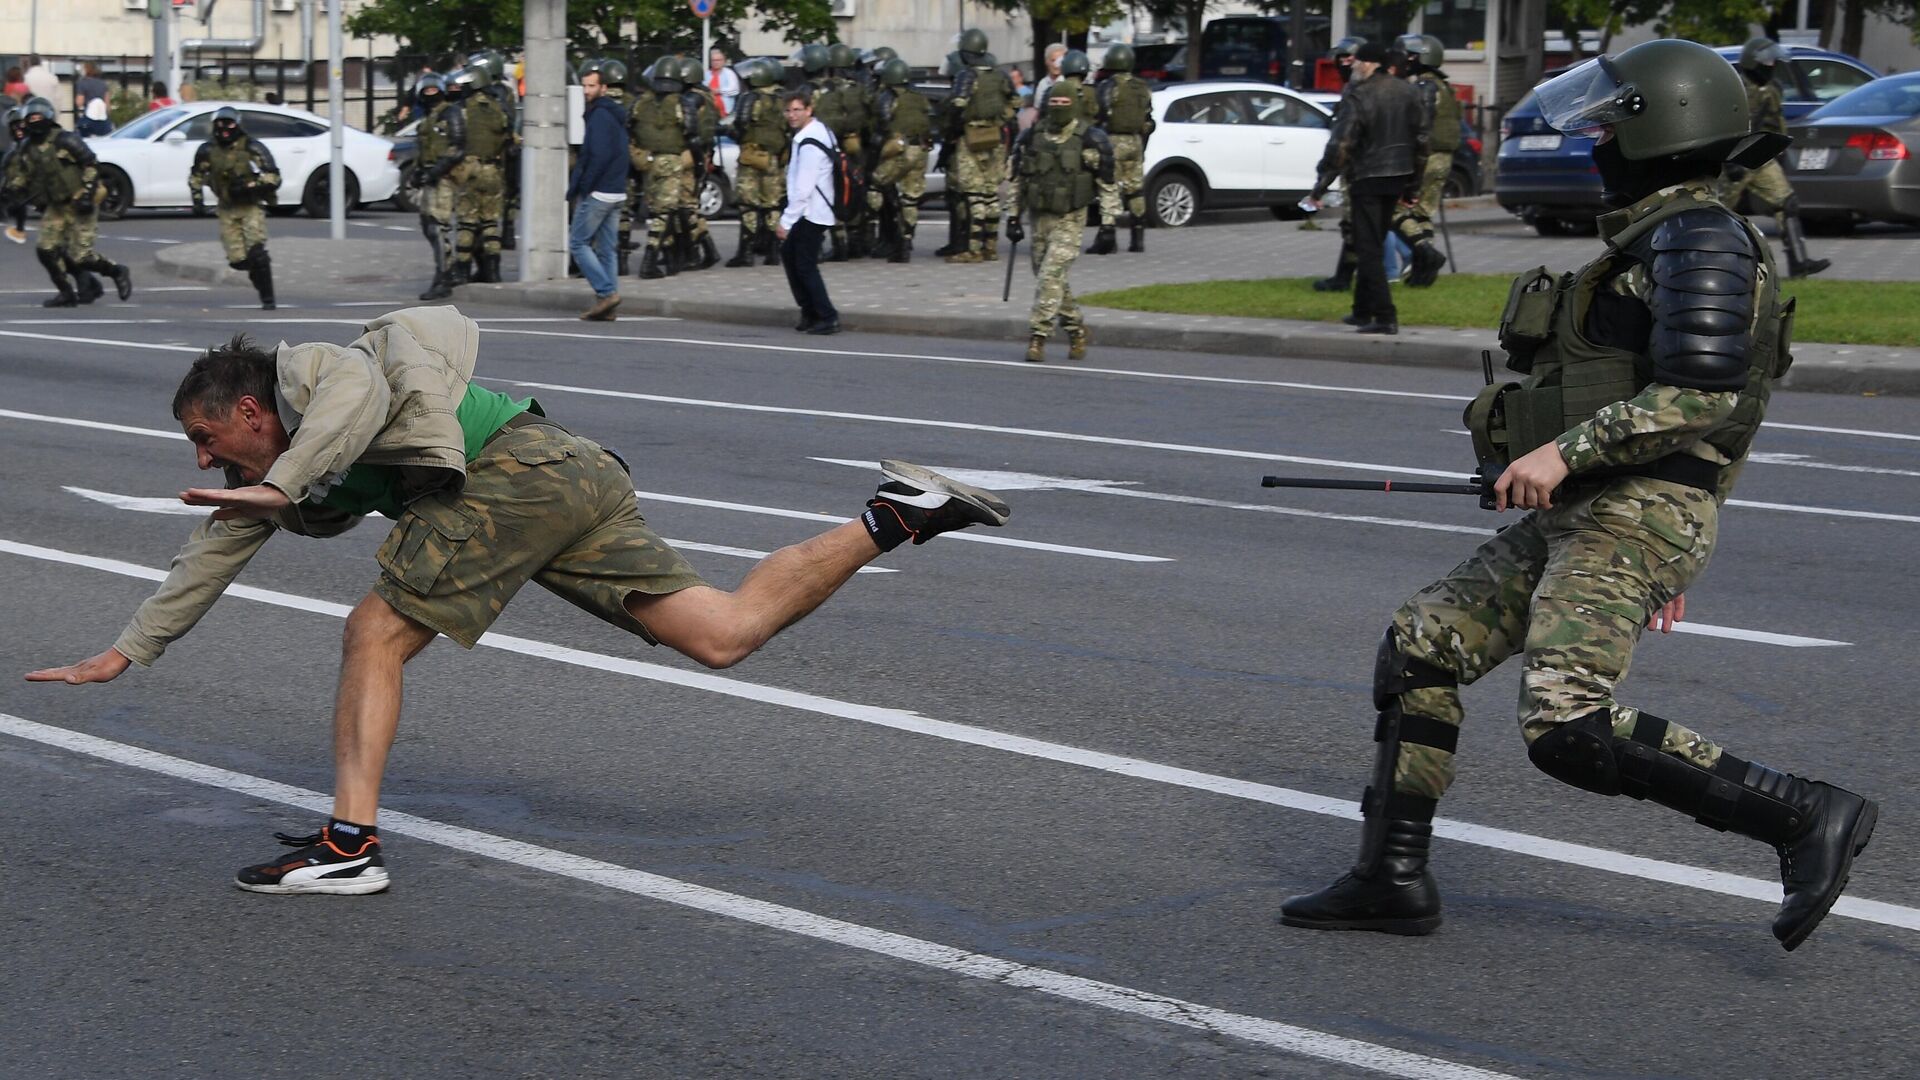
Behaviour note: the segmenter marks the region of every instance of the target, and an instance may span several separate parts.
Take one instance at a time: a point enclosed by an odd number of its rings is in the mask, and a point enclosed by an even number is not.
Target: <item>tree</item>
[[[522,41],[524,10],[522,0],[462,0],[456,3],[423,3],[418,0],[375,0],[346,19],[346,30],[358,37],[389,35],[398,39],[404,51],[437,55],[488,47],[504,47]],[[631,46],[669,51],[698,48],[701,27],[682,0],[567,0],[570,47],[581,54],[623,50]],[[828,0],[758,0],[750,10],[742,3],[719,4],[711,22],[714,39],[736,38],[741,24],[755,18],[761,30],[778,34],[792,42],[831,40],[835,35]]]
[[[1212,0],[1145,0],[1140,6],[1158,21],[1179,24],[1184,27],[1187,44],[1186,81],[1197,81],[1201,75],[1200,51],[1207,9],[1212,5]]]

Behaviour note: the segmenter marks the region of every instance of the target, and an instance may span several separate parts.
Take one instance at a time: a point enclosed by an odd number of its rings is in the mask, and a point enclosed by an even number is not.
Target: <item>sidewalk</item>
[[[1022,246],[1009,302],[1000,301],[1008,265],[1004,240],[1000,263],[950,266],[928,254],[944,240],[944,225],[924,226],[913,261],[905,266],[877,260],[822,264],[823,273],[847,330],[1005,341],[1011,357],[1023,348],[1034,281]],[[1449,368],[1480,378],[1482,349],[1498,351],[1492,331],[1408,326],[1391,339],[1359,335],[1334,324],[1288,320],[1139,313],[1089,307],[1087,311],[1095,353],[1103,346],[1270,356],[1300,357]],[[1309,271],[1285,266],[1304,257],[1295,250],[1286,258],[1221,258],[1228,245],[1245,251],[1245,238],[1218,227],[1149,231],[1145,255],[1083,256],[1072,272],[1077,294],[1152,283],[1274,276]],[[658,281],[621,280],[622,314],[769,325],[789,325],[796,313],[783,271],[776,266],[689,272]],[[412,303],[431,275],[424,242],[354,239],[341,241],[289,238],[273,242],[275,275],[283,291],[353,284],[388,286],[397,307]],[[1920,349],[1799,343],[1783,388],[1828,393],[1920,395]],[[462,286],[454,300],[496,302],[573,315],[591,303],[591,290],[578,281]],[[170,245],[155,254],[155,269],[164,275],[245,288],[245,273],[229,269],[217,242]],[[1300,246],[1326,246],[1325,261],[1331,263],[1330,231],[1302,233]],[[733,223],[719,222],[715,232],[726,256],[732,254]],[[1594,240],[1560,240],[1590,256]],[[1279,225],[1291,249],[1294,225]],[[1542,249],[1534,261],[1552,258]]]

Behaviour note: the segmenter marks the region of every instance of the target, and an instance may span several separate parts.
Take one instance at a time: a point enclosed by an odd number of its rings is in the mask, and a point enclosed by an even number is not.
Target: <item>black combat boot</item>
[[[777,266],[781,264],[781,246],[780,239],[775,231],[775,225],[771,223],[777,218],[771,215],[767,218],[768,224],[763,225],[761,232],[764,248],[763,266]]]
[[[1441,270],[1445,268],[1447,263],[1446,256],[1427,238],[1419,241],[1413,245],[1411,266],[1407,282],[1410,287],[1429,287],[1436,281]]]
[[[759,231],[748,226],[744,219],[740,226],[737,249],[735,255],[724,264],[729,268],[751,267],[754,261],[754,243]]]
[[[641,264],[638,274],[639,278],[648,280],[664,278],[668,275],[661,265],[660,249],[658,245],[650,243],[645,246]]]
[[[849,242],[847,227],[836,225],[829,229],[829,254],[820,260],[824,262],[844,262],[849,260],[848,246]]]
[[[271,262],[269,254],[263,245],[256,245],[249,250],[248,267],[249,278],[259,297],[263,310],[276,310],[276,305],[271,270]]]
[[[43,307],[53,308],[74,307],[78,302],[74,289],[67,276],[64,260],[58,252],[46,249],[39,249],[36,256],[48,273],[57,290],[57,295],[42,302]]]
[[[715,241],[711,233],[707,232],[700,235],[697,241],[698,257],[691,268],[698,270],[704,270],[720,264],[722,260]]]
[[[944,258],[963,252],[967,249],[967,239],[969,231],[964,202],[954,202],[949,205],[948,238],[946,244],[933,252],[936,257]]]
[[[631,272],[630,253],[635,249],[632,243],[630,232],[623,231],[618,234],[616,250],[616,277],[625,277]]]
[[[86,269],[76,269],[72,275],[76,288],[77,302],[82,305],[90,304],[104,295],[104,288],[96,275]]]
[[[129,299],[133,291],[133,287],[130,269],[125,265],[115,263],[96,253],[74,269],[77,270],[89,270],[108,276],[114,281],[118,298],[123,301]]]
[[[893,263],[907,263],[911,261],[912,244],[914,233],[913,229],[903,228],[897,232],[893,248],[888,254],[887,261]]]
[[[1145,225],[1136,218],[1130,225],[1130,238],[1127,250],[1130,253],[1144,253],[1144,241]]]
[[[1351,289],[1353,275],[1355,271],[1355,260],[1351,245],[1343,239],[1338,258],[1336,271],[1333,276],[1316,280],[1313,284],[1313,290],[1323,292],[1343,292]]]
[[[1084,254],[1103,255],[1114,253],[1117,249],[1116,236],[1116,228],[1111,224],[1103,224],[1098,229],[1094,241]]]
[[[496,254],[480,254],[475,256],[475,272],[473,280],[477,283],[499,283],[501,279],[499,273],[499,266],[500,256]]]
[[[449,285],[454,286],[466,285],[471,279],[470,264],[471,254],[456,252],[456,258],[447,271],[446,277]]]
[[[1806,248],[1804,231],[1797,213],[1783,214],[1783,244],[1788,264],[1788,277],[1799,278],[1819,273],[1831,267],[1831,260],[1811,258]]]
[[[1432,830],[1433,801],[1394,792],[1381,807],[1372,806],[1371,791],[1364,802],[1363,848],[1357,865],[1331,885],[1316,892],[1287,899],[1282,903],[1280,922],[1289,926],[1328,930],[1367,930],[1414,936],[1432,933],[1442,922],[1440,896],[1434,879],[1427,867]]]

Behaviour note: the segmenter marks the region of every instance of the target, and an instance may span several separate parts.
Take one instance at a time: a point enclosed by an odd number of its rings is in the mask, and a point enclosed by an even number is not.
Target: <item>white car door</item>
[[[331,156],[326,129],[296,116],[252,110],[243,110],[243,125],[249,136],[262,142],[279,168],[282,182],[277,194],[280,206],[296,206],[304,194],[308,176],[316,162],[324,164]]]
[[[204,111],[196,114],[175,125],[150,144],[145,155],[144,178],[134,176],[136,205],[146,207],[177,207],[190,205],[191,199],[187,181],[197,150],[211,135],[212,111]],[[213,198],[210,192],[207,196],[208,205],[212,205]]]
[[[1270,91],[1249,91],[1246,96],[1254,117],[1265,134],[1263,159],[1264,187],[1271,192],[1286,194],[1311,191],[1316,179],[1316,171],[1330,134],[1330,120],[1324,113],[1294,95],[1277,89]]]
[[[1254,123],[1244,94],[1238,91],[1222,91],[1185,96],[1172,104],[1167,113],[1168,154],[1185,157],[1195,162],[1204,171],[1207,188],[1217,191],[1243,191],[1261,188],[1265,130]],[[1154,141],[1159,142],[1163,133],[1155,132]]]

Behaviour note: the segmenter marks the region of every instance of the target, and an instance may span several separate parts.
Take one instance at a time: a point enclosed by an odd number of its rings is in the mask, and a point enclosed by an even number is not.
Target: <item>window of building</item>
[[[1436,36],[1450,49],[1482,48],[1485,37],[1489,0],[1427,0],[1423,8],[1422,32]]]

